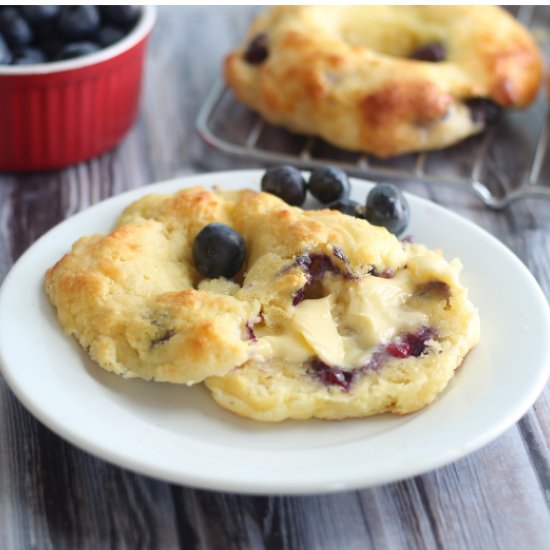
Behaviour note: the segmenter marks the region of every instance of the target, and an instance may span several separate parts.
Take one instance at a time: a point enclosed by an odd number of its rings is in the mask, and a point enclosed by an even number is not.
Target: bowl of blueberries
[[[0,170],[22,172],[56,169],[87,160],[116,146],[133,124],[138,108],[146,45],[155,21],[156,11],[153,6],[118,6],[108,5],[38,6],[0,6]]]

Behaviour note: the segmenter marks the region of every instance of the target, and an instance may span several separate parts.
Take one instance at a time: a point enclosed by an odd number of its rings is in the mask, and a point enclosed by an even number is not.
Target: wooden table
[[[73,447],[39,423],[21,405],[0,378],[0,548],[213,548],[303,548],[336,549],[369,548],[550,548],[550,393],[546,390],[527,414],[514,426],[484,448],[448,466],[412,479],[374,488],[331,495],[255,497],[202,491],[153,480],[111,465]],[[195,133],[194,120],[202,100],[219,72],[224,52],[239,42],[254,10],[247,7],[162,7],[150,49],[141,112],[135,127],[117,149],[87,163],[51,173],[28,175],[0,174],[0,273],[3,277],[26,248],[51,227],[85,207],[125,190],[187,173],[260,165],[230,158],[206,146]],[[550,201],[521,201],[500,212],[488,210],[471,194],[416,185],[411,190],[450,207],[495,235],[521,258],[550,297]],[[491,176],[507,186],[519,161],[514,149],[491,159]]]

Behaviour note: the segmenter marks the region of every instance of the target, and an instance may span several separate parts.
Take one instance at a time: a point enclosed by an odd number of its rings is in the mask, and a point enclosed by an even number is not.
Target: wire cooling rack
[[[318,138],[297,135],[267,123],[261,117],[239,103],[223,82],[217,81],[209,92],[197,116],[196,125],[199,135],[211,146],[227,154],[245,159],[273,163],[288,163],[304,169],[310,169],[328,164],[339,166],[350,174],[369,179],[417,182],[437,186],[445,186],[472,192],[489,208],[502,209],[519,200],[527,198],[550,198],[550,157],[547,152],[550,135],[550,116],[548,112],[546,90],[542,90],[538,101],[526,111],[505,114],[503,120],[480,135],[469,139],[458,145],[440,151],[406,155],[388,161],[339,149]],[[539,14],[536,6],[521,6],[516,13],[517,19],[530,28],[541,42],[548,43],[547,36],[543,30],[550,12]]]

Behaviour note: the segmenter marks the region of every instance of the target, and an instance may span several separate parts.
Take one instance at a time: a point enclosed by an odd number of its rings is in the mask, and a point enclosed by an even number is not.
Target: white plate
[[[251,493],[313,493],[365,487],[412,476],[456,460],[494,439],[524,414],[542,390],[550,369],[550,317],[547,301],[532,275],[505,246],[477,226],[426,200],[409,195],[412,210],[411,235],[431,247],[441,247],[449,259],[457,255],[464,263],[463,281],[470,289],[472,301],[479,307],[482,324],[482,341],[470,354],[446,390],[431,407],[405,417],[385,416],[343,421],[290,421],[273,425],[243,419],[216,406],[202,386],[190,388],[166,384],[124,380],[95,366],[73,340],[63,334],[42,288],[44,271],[59,259],[81,235],[109,231],[121,209],[140,196],[152,192],[172,192],[191,185],[220,185],[226,188],[257,187],[262,171],[243,171],[194,176],[150,186],[109,199],[65,221],[42,237],[23,255],[6,278],[0,294],[0,353],[4,377],[21,402],[42,422],[75,445],[117,465],[164,480],[211,489]],[[355,180],[354,197],[362,202],[371,184]]]

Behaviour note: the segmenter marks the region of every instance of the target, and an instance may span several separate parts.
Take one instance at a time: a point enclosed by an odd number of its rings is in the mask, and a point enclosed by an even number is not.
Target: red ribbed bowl
[[[0,171],[38,171],[59,168],[89,159],[114,147],[124,136],[132,125],[137,114],[146,44],[155,20],[155,7],[145,6],[136,27],[121,41],[94,54],[64,61],[25,66],[0,66]]]

